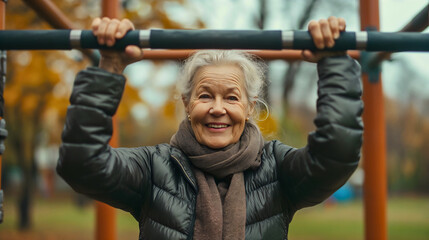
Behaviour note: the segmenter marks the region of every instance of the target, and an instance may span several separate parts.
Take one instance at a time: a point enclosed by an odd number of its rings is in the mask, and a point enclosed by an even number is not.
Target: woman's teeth
[[[207,126],[211,128],[225,128],[229,126],[225,124],[224,124],[208,124]]]

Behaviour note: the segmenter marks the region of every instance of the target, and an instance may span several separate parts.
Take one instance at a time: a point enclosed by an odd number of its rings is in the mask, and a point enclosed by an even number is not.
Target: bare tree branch
[[[284,105],[285,104],[287,104],[290,93],[295,83],[296,75],[300,67],[301,63],[301,62],[298,61],[294,62],[290,62],[289,65],[289,69],[286,71],[284,79],[284,83],[283,96],[282,96]],[[306,23],[307,23],[310,18],[318,0],[311,0],[308,4],[298,22],[298,29],[300,29],[304,28]]]

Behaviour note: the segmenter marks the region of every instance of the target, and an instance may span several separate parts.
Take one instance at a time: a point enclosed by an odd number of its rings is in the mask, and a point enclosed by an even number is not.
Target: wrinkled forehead
[[[244,74],[241,68],[236,64],[223,64],[219,65],[209,65],[201,67],[197,70],[193,78],[193,87],[203,85],[207,86],[210,85],[215,85],[222,86],[224,85],[230,87],[238,86],[241,90],[245,90],[245,79]]]

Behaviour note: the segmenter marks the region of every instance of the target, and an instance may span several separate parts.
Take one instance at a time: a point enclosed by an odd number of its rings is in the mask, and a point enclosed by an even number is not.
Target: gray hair
[[[177,85],[178,90],[186,102],[189,102],[194,85],[194,74],[202,67],[210,65],[235,64],[241,68],[244,74],[245,81],[244,85],[249,104],[250,103],[256,101],[261,103],[267,107],[264,101],[258,97],[264,83],[264,76],[266,68],[266,64],[255,56],[244,51],[232,50],[201,50],[203,51],[198,51],[186,60],[182,68],[182,73]]]

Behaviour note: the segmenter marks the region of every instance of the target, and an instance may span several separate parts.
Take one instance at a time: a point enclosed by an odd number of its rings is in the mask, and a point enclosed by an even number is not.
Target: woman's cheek
[[[188,106],[188,114],[191,114],[192,116],[192,113],[196,107],[198,103],[196,102],[198,101],[192,100],[191,101]]]
[[[246,109],[244,105],[242,104],[236,104],[231,107],[229,113],[230,111],[231,118],[232,118],[237,121],[245,121],[246,115]]]
[[[191,116],[191,118],[202,119],[208,111],[205,111],[206,106],[205,106],[206,104],[202,102],[196,101],[191,104],[189,109],[189,113]]]

